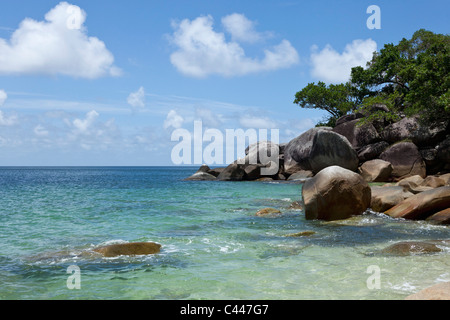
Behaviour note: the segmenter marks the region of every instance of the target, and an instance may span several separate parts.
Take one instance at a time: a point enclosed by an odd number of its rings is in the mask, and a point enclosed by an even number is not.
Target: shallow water
[[[195,172],[196,168],[117,167],[93,168],[0,168],[0,263],[0,299],[273,299],[400,299],[436,283],[450,280],[450,251],[446,246],[441,253],[419,256],[385,256],[379,251],[397,241],[438,239],[449,239],[449,227],[392,219],[383,215],[369,212],[360,217],[338,222],[305,221],[302,210],[289,209],[290,203],[300,200],[302,184],[246,182],[198,182],[181,180]],[[111,242],[154,241],[162,244],[161,253],[152,256],[104,258],[89,254],[94,247]],[[81,272],[81,290],[70,290],[67,286],[67,267],[77,265]],[[279,208],[284,214],[276,218],[255,217],[255,212],[266,207]],[[380,269],[379,288],[370,288],[370,265]],[[315,231],[313,235],[306,237],[286,237],[300,231]]]

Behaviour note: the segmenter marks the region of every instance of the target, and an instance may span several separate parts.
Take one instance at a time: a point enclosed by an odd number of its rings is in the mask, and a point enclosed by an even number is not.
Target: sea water
[[[329,222],[305,220],[303,210],[290,207],[294,201],[301,201],[302,183],[182,181],[198,169],[187,167],[57,167],[53,168],[17,167],[2,167],[0,173],[0,299],[24,300],[29,299],[112,299],[193,300],[197,299],[294,300],[325,299],[401,299],[424,288],[450,279],[450,252],[446,248],[441,252],[427,255],[395,256],[382,254],[381,250],[394,242],[414,240],[449,239],[449,227],[431,225],[427,223],[392,219],[381,214],[370,212],[347,221]],[[126,256],[107,258],[86,254],[96,247],[109,244],[144,241],[159,242],[162,246],[160,253],[148,256]],[[79,268],[79,289],[68,286],[71,265]],[[277,208],[283,214],[271,217],[256,217],[255,212],[266,207]],[[313,231],[302,237],[287,236],[301,231]]]

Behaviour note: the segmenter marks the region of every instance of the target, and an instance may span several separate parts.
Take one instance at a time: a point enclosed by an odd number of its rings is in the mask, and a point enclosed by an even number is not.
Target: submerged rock
[[[377,217],[372,217],[364,215],[357,215],[359,216],[354,216],[347,219],[341,220],[332,221],[324,222],[325,225],[346,226],[357,227],[372,227],[382,225],[385,223],[380,219],[375,218]]]
[[[336,166],[331,166],[321,171],[314,177],[306,181],[302,189],[302,194],[305,207],[305,215],[306,219],[311,220],[315,219],[331,221],[345,219],[355,215],[359,215],[365,212],[369,208],[371,200],[371,190],[367,182],[358,174],[349,170]]]
[[[306,237],[311,236],[317,233],[314,231],[303,231],[301,232],[290,234],[285,235],[285,237]]]
[[[148,255],[158,253],[160,252],[161,245],[157,243],[149,242],[137,242],[135,243],[128,243],[114,244],[101,247],[94,249],[93,251],[101,254],[105,257],[115,257],[125,255],[130,255],[128,256],[137,255]]]
[[[382,253],[385,254],[400,256],[414,255],[427,254],[442,252],[443,250],[433,243],[427,242],[412,241],[410,242],[402,242],[396,243],[382,250]]]
[[[281,213],[281,211],[277,209],[273,208],[266,208],[259,210],[255,215],[259,217],[276,217],[280,215]]]

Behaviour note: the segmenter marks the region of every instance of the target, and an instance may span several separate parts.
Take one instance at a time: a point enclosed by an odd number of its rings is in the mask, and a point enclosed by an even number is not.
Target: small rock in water
[[[134,243],[114,244],[101,247],[97,248],[92,251],[94,251],[101,254],[105,257],[115,257],[123,255],[145,255],[154,254],[160,252],[161,245],[157,243],[149,242],[137,242],[139,243]]]
[[[183,180],[186,181],[211,181],[216,180],[216,177],[213,175],[206,172],[198,171],[200,172],[197,172],[191,176]]]
[[[396,243],[382,250],[382,253],[400,256],[427,254],[442,252],[443,250],[439,248],[436,244],[425,242],[412,241],[410,242],[402,242]]]
[[[317,233],[313,231],[303,231],[301,232],[295,233],[286,235],[286,237],[306,237],[311,236]]]
[[[281,213],[281,211],[277,209],[271,208],[266,208],[259,210],[255,215],[259,217],[272,217],[279,216]]]
[[[295,201],[290,204],[289,209],[299,210],[303,210],[304,209],[303,205],[301,201]]]
[[[372,227],[382,225],[385,223],[380,219],[375,218],[377,217],[372,217],[364,215],[359,215],[361,216],[354,216],[347,219],[331,221],[328,221],[322,222],[326,225],[347,226],[356,227]]]

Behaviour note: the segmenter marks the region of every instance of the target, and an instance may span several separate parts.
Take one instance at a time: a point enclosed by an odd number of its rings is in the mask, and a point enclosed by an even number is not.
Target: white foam
[[[411,292],[415,292],[417,291],[417,287],[408,282],[404,282],[404,283],[396,285],[392,285],[391,287],[393,290],[410,293]]]

